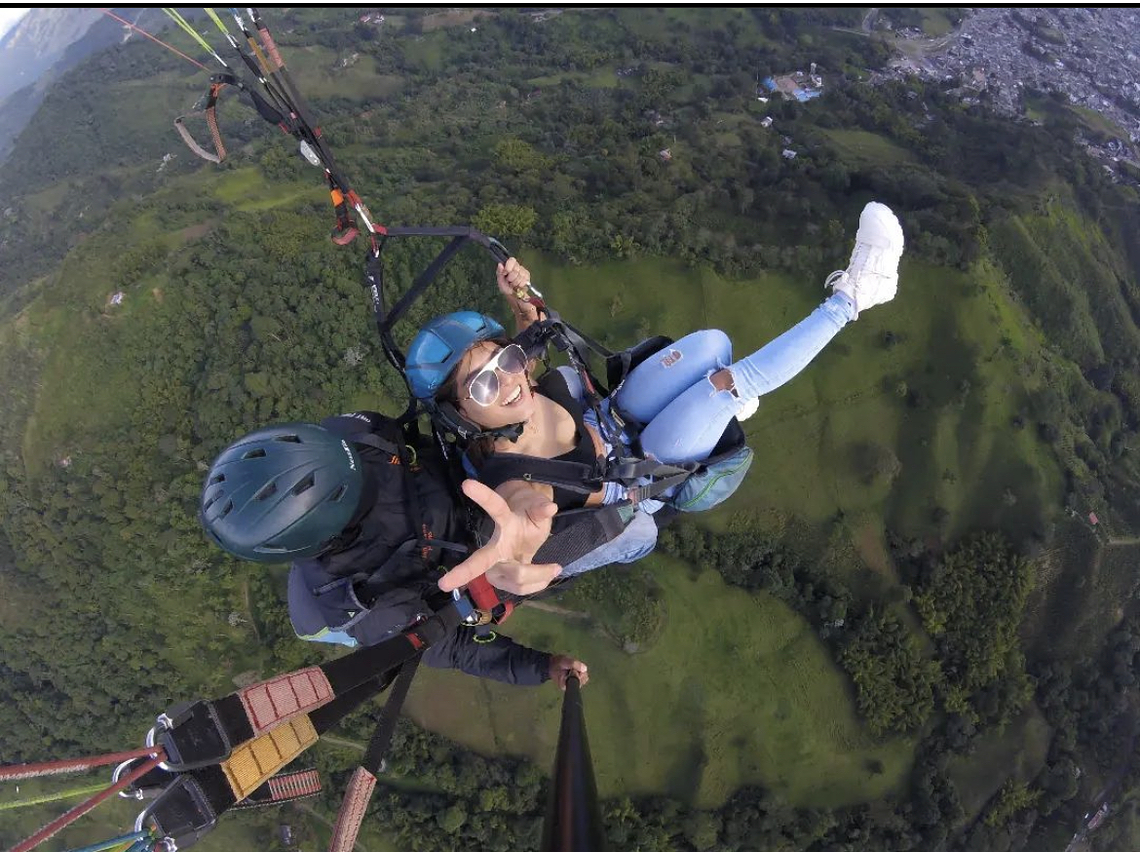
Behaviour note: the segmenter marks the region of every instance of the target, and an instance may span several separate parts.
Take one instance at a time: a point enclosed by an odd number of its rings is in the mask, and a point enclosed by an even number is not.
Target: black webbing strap
[[[353,850],[386,754],[391,742],[400,712],[420,661],[419,655],[401,666],[384,707],[364,757],[350,779],[333,830],[329,851],[349,851]]]
[[[416,278],[408,291],[400,298],[389,312],[384,312],[382,299],[374,308],[378,308],[377,321],[382,333],[390,329],[401,318],[463,246],[469,242],[473,242],[487,249],[500,263],[508,258],[509,254],[499,242],[487,237],[472,227],[388,227],[385,233],[387,237],[451,237],[452,239],[421,274]],[[379,265],[379,257],[373,253],[368,263]],[[381,271],[377,271],[376,281],[382,283]]]
[[[516,480],[546,484],[578,493],[588,495],[604,488],[604,479],[599,465],[511,453],[491,455],[478,471],[479,481],[494,489],[509,481]]]
[[[418,655],[401,666],[393,684],[381,713],[380,718],[362,761],[361,766],[374,775],[379,774],[380,768],[391,742],[399,715],[422,657]]]
[[[417,277],[409,291],[403,295],[393,308],[387,322],[389,327],[401,318],[410,306],[435,279],[443,268],[463,246],[468,240],[464,237],[455,237],[437,256],[425,270]]]
[[[625,487],[634,503],[657,495],[689,478],[699,467],[699,463],[667,464],[651,458],[622,458],[607,460],[601,472],[595,465],[511,453],[492,455],[479,471],[479,480],[494,488],[508,481],[515,480],[546,484],[583,494],[590,494],[602,489],[605,481],[614,481]],[[649,484],[638,484],[644,478],[651,479]]]

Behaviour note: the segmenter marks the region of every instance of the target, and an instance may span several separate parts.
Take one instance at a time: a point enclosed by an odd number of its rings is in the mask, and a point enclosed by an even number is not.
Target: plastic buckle
[[[306,161],[315,166],[319,167],[322,165],[320,159],[310,144],[305,140],[301,140],[299,147],[299,151]]]
[[[232,746],[211,702],[203,700],[179,704],[157,717],[156,726],[147,736],[147,747],[157,744],[165,750],[168,759],[160,766],[169,771],[180,772],[220,763],[228,758],[232,751]]]
[[[455,604],[456,610],[462,623],[469,626],[479,625],[480,621],[480,617],[481,613],[474,607],[471,601],[466,595],[461,593],[458,588],[452,591],[452,598]]]

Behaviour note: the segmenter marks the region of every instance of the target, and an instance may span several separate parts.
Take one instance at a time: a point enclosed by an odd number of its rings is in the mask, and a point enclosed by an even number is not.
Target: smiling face
[[[525,369],[517,373],[511,373],[499,367],[493,370],[499,389],[493,402],[485,406],[473,399],[471,387],[477,376],[503,349],[503,345],[492,341],[482,341],[471,347],[464,355],[454,373],[456,384],[455,403],[461,415],[483,428],[492,429],[527,421],[531,418],[536,407],[529,372]],[[484,377],[478,384],[483,386],[488,378]]]

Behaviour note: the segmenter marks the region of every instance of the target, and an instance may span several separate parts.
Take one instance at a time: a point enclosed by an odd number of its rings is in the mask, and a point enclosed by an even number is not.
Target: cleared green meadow
[[[657,554],[644,562],[660,585],[668,612],[661,634],[645,652],[627,654],[586,620],[526,607],[518,609],[506,629],[513,638],[530,646],[577,655],[590,665],[591,682],[584,692],[590,743],[601,796],[663,792],[702,806],[718,806],[741,784],[761,783],[797,805],[838,806],[884,795],[900,787],[910,767],[913,742],[906,739],[876,740],[859,722],[848,682],[806,621],[769,595],[750,596],[710,572],[696,575],[682,563]],[[476,684],[460,673],[428,670],[416,683],[407,709],[419,723],[480,751],[526,755],[545,768],[552,760],[558,731],[561,697],[555,688],[526,689],[485,681]]]

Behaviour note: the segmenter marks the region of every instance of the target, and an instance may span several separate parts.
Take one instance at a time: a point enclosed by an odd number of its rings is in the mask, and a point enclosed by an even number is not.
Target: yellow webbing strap
[[[241,801],[317,741],[319,737],[308,715],[300,715],[237,747],[229,758],[221,766],[236,799]]]

